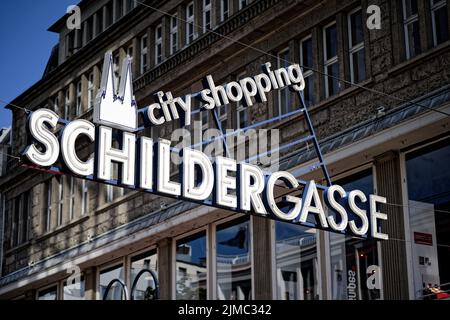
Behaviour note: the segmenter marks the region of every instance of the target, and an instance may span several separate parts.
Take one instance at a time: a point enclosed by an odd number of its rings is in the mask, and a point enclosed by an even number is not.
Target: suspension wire
[[[322,75],[333,79],[354,87],[382,96],[391,98],[400,102],[407,103],[413,105],[439,113],[450,117],[450,113],[435,109],[431,107],[420,104],[416,102],[389,94],[382,91],[367,87],[345,79],[338,77],[308,66],[300,65],[303,69],[307,69]],[[233,38],[225,35],[209,28],[203,28],[203,26],[188,21],[179,17],[175,14],[172,14],[150,5],[144,3],[137,0],[133,0],[134,2],[158,12],[176,19],[181,22],[188,23],[198,28],[202,28],[207,31],[247,48],[276,59],[278,59],[289,64],[293,64],[293,62],[270,53],[263,50],[247,44]],[[318,65],[325,66],[320,64]]]

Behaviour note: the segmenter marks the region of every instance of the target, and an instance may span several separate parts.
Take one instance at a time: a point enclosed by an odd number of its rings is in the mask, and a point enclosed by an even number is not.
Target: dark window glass
[[[354,46],[364,41],[364,32],[363,28],[362,15],[361,11],[357,11],[350,16],[352,40],[352,46]]]
[[[366,50],[362,49],[352,54],[353,56],[353,70],[354,80],[355,82],[359,82],[363,81],[366,77],[365,66],[365,51]]]
[[[338,62],[333,64],[327,67],[327,75],[326,80],[328,83],[328,96],[332,96],[338,93],[339,89],[339,80],[336,78],[339,77],[339,66]]]
[[[306,68],[312,68],[313,67],[313,63],[312,44],[312,40],[310,37],[309,39],[302,41],[302,66],[305,67],[306,67],[305,71],[308,71],[309,69]]]
[[[333,26],[327,27],[325,32],[326,38],[326,59],[328,60],[336,56],[337,56],[337,34],[336,25],[331,25]]]
[[[448,20],[448,13],[447,6],[444,6],[434,12],[434,20],[435,26],[434,26],[436,38],[436,45],[438,45],[448,40],[449,39]]]

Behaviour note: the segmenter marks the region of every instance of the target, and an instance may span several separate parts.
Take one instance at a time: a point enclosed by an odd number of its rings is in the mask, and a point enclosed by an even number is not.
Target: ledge
[[[31,245],[49,238],[59,233],[71,228],[88,220],[91,217],[87,214],[83,216],[64,225],[62,225],[58,227],[57,228],[47,232],[40,236],[32,240]]]

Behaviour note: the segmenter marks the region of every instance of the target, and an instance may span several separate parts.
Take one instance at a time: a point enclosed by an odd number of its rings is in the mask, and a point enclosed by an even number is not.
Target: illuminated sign
[[[323,199],[319,188],[314,181],[302,182],[285,170],[272,173],[263,172],[258,166],[224,157],[211,158],[199,150],[184,148],[180,151],[181,163],[178,168],[179,181],[172,180],[171,154],[173,150],[170,141],[162,139],[155,140],[138,134],[139,112],[133,94],[130,58],[123,64],[119,94],[116,95],[112,66],[112,54],[106,53],[101,88],[96,100],[94,112],[94,123],[80,119],[67,123],[51,110],[41,108],[29,116],[28,129],[33,141],[24,151],[24,157],[33,164],[42,167],[54,167],[58,160],[62,165],[61,171],[84,178],[160,195],[199,203],[242,213],[247,213],[341,233],[349,232],[355,236],[388,239],[380,230],[380,220],[387,220],[387,215],[377,210],[377,204],[387,203],[385,198],[377,195],[366,195],[360,190],[345,191],[341,186],[335,185],[324,189]],[[195,98],[202,100],[205,109],[212,109],[224,104],[241,101],[249,107],[256,101],[261,102],[267,101],[266,94],[272,90],[288,87],[298,92],[304,89],[304,81],[300,67],[296,65],[271,71],[269,62],[263,66],[264,72],[252,78],[247,78],[218,87],[210,75],[204,79],[204,90],[197,95],[174,98],[170,92],[156,94],[156,102],[143,110],[144,126],[159,125],[165,122],[179,119],[186,125],[190,124],[191,100]],[[80,159],[77,148],[77,140],[82,135],[95,145],[95,152],[87,159]],[[119,164],[119,175],[116,182],[112,173],[113,164]],[[279,190],[289,191],[280,199]],[[56,136],[58,124],[65,125]],[[303,187],[302,196],[298,195]]]

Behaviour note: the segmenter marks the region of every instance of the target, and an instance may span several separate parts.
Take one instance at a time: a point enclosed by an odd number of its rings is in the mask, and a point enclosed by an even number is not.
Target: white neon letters
[[[55,128],[58,121],[58,116],[53,111],[46,109],[41,109],[32,113],[29,119],[29,130],[33,138],[38,142],[43,145],[45,151],[41,151],[33,144],[28,147],[25,151],[24,154],[29,160],[38,165],[46,167],[51,166],[57,161],[59,154],[59,145],[58,140],[54,134],[49,130]]]
[[[61,152],[65,163],[68,168],[77,175],[86,176],[94,174],[94,160],[91,156],[87,161],[83,161],[78,158],[76,151],[76,142],[77,138],[81,135],[85,135],[89,138],[91,142],[95,142],[95,126],[91,123],[85,120],[75,120],[67,125],[64,129],[61,139]]]

